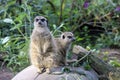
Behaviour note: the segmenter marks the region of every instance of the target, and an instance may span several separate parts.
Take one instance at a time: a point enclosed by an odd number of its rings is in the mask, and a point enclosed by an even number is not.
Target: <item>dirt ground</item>
[[[101,51],[101,53],[99,57],[103,59],[106,58],[106,60],[103,60],[107,62],[111,60],[118,60],[120,63],[120,49],[101,49],[100,53]]]
[[[0,73],[0,80],[11,80],[13,78],[14,74],[8,69],[4,66],[2,68],[1,66]]]
[[[102,52],[99,56],[101,59],[105,57],[105,56],[109,59],[107,60],[106,61],[106,62],[113,58],[118,58],[116,59],[120,61],[120,49],[102,49],[101,52]],[[14,76],[13,72],[12,72],[4,66],[0,68],[0,80],[11,80]],[[107,53],[107,57],[106,55]]]

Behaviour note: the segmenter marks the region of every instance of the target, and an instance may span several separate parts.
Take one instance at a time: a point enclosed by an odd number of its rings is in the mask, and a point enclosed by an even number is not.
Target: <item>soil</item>
[[[101,58],[105,61],[108,62],[111,60],[118,60],[116,61],[120,62],[120,49],[101,49],[100,53],[101,52],[102,53],[98,56]]]
[[[15,75],[11,72],[13,71],[11,71],[7,68],[4,66],[1,67],[0,65],[1,69],[0,67],[0,80],[11,80],[14,76]]]

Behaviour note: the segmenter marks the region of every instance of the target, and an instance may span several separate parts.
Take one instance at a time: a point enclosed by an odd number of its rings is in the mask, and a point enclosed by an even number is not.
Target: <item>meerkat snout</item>
[[[48,22],[46,18],[42,16],[37,16],[36,18],[35,16],[34,22],[34,26],[40,27],[44,27],[48,25]]]
[[[72,39],[72,41],[75,41],[76,40],[74,36]]]
[[[66,37],[72,41],[70,42],[75,41],[75,37],[72,36],[68,36]]]

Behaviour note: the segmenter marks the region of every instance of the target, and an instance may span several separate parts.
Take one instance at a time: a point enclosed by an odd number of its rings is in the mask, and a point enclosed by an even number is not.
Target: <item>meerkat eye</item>
[[[66,36],[70,39],[73,37],[71,36]]]
[[[38,20],[40,19],[36,19],[36,22],[40,21]]]
[[[42,22],[46,21],[44,20],[46,19],[41,19]]]

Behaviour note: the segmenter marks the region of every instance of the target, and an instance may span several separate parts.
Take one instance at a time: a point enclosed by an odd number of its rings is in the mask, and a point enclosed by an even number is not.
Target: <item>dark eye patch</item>
[[[70,39],[73,37],[71,36],[66,36]]]
[[[36,22],[40,21],[38,20],[40,19],[36,19]]]
[[[41,19],[42,22],[46,21],[44,20],[46,19]]]

